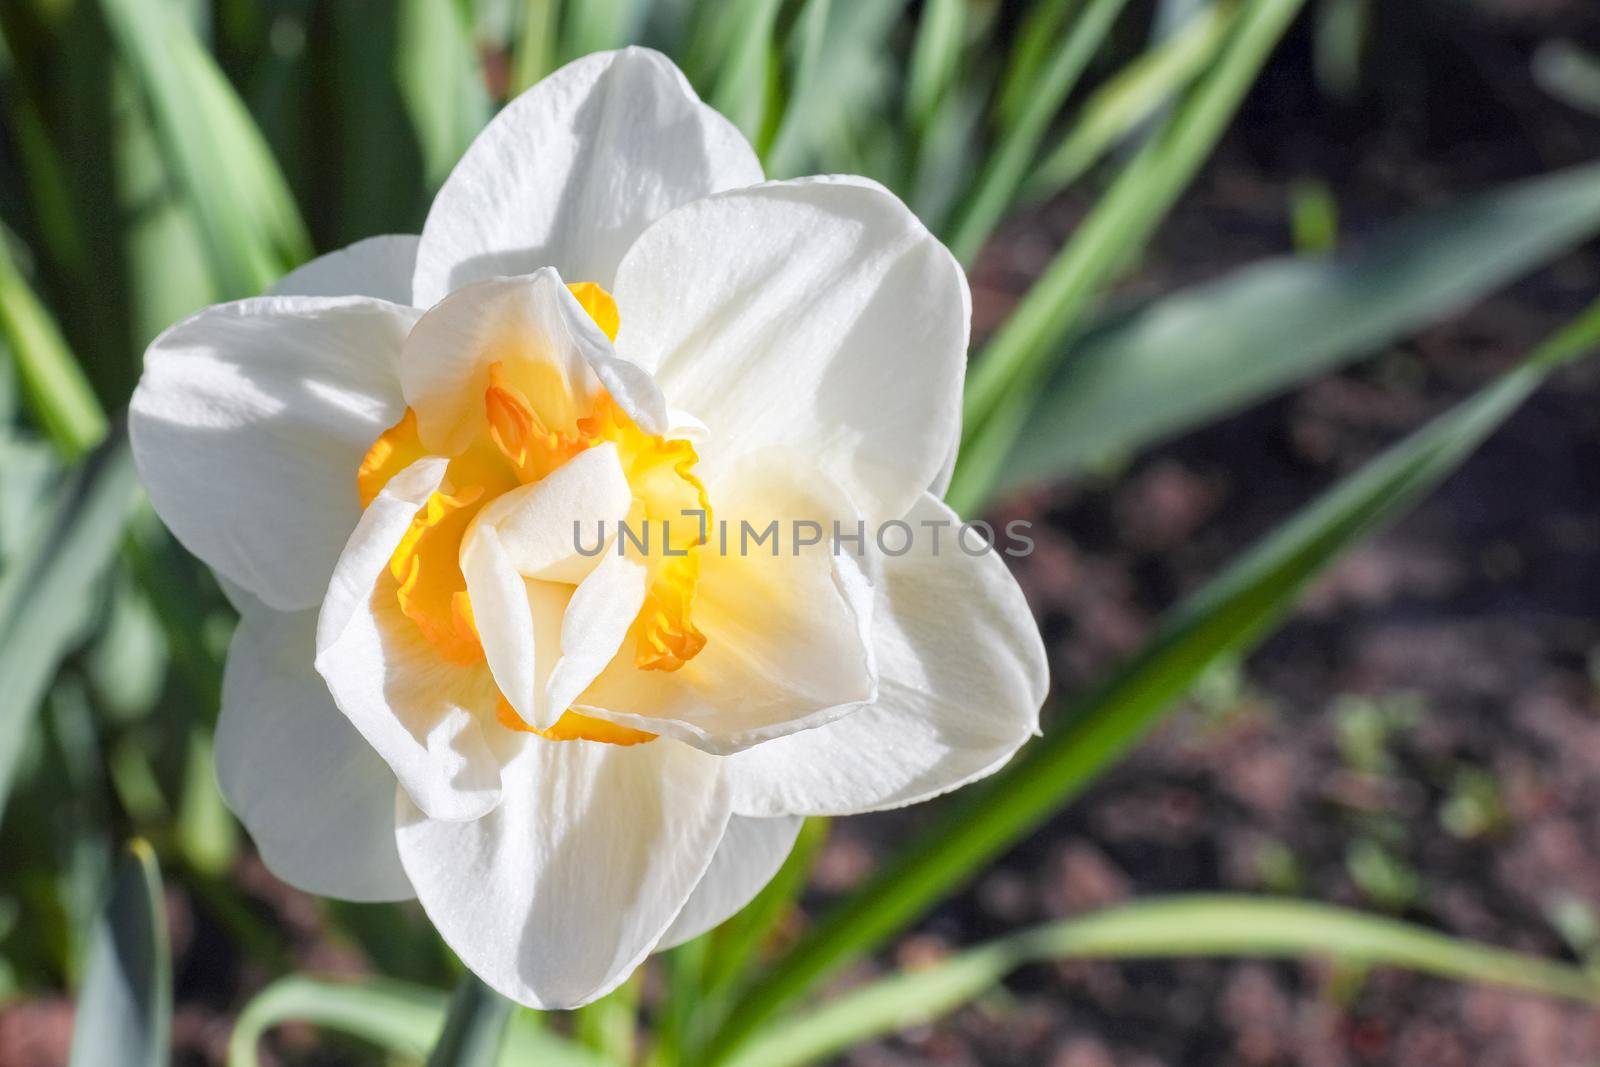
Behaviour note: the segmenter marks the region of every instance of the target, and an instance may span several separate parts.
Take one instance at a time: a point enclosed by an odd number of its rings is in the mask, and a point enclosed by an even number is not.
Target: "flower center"
[[[693,470],[698,458],[691,442],[649,435],[602,389],[587,412],[573,411],[574,399],[548,365],[494,363],[490,368],[481,421],[468,446],[449,461],[443,483],[418,512],[389,562],[400,610],[447,661],[467,665],[485,659],[460,562],[462,543],[478,511],[507,491],[542,480],[582,451],[606,442],[613,443],[633,496],[625,528],[616,533],[642,556],[648,569],[645,600],[629,631],[638,670],[677,670],[702,650],[706,640],[691,619],[698,574],[698,551],[711,520],[706,492]],[[427,454],[419,438],[415,413],[409,407],[400,420],[377,438],[360,465],[356,480],[362,507],[369,505],[392,477]],[[655,735],[568,711],[547,731],[528,727],[502,697],[498,718],[503,725],[558,740],[582,739],[629,745],[651,740]],[[619,322],[616,304],[608,292],[591,282],[568,286],[595,323],[614,341]]]

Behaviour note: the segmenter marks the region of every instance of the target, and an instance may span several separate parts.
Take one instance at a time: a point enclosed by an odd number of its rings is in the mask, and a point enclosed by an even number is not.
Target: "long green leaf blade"
[[[794,79],[772,145],[764,152],[763,163],[770,177],[791,177],[830,166],[838,154],[827,149],[849,139],[851,128],[874,103],[880,87],[880,63],[896,20],[906,5],[906,0],[806,0],[798,16],[795,44]]]
[[[457,5],[429,0],[401,0],[397,11],[396,79],[421,151],[424,182],[429,190],[436,190],[490,117],[491,107],[481,63],[471,29]]]
[[[0,679],[4,679],[5,695],[0,704],[0,813],[2,813],[29,724],[62,657],[80,635],[91,604],[91,596],[121,542],[123,527],[138,496],[132,461],[125,434],[117,434],[88,459],[57,495],[47,519],[0,576]]]
[[[310,242],[286,184],[262,136],[228,82],[192,32],[177,6],[155,0],[100,0],[118,52],[126,64],[144,100],[174,179],[193,204],[220,289],[227,298],[259,293],[286,270],[310,256]]]
[[[990,419],[1001,408],[1015,409],[1007,397],[1031,396],[1045,372],[1047,358],[1056,353],[1100,289],[1125,267],[1190,182],[1222,134],[1267,57],[1271,53],[1305,0],[1255,0],[1240,13],[1233,35],[1211,71],[1125,171],[999,331],[971,372],[966,396],[962,457],[956,476],[956,497],[963,500],[982,496],[1021,425],[1015,420],[990,426]],[[969,444],[993,433],[1001,442],[968,452]],[[991,465],[975,467],[976,457]]]
[[[53,320],[22,277],[5,248],[0,245],[0,338],[15,360],[19,377],[30,407],[51,440],[66,458],[77,458],[105,438],[107,423],[96,396]]]
[[[1202,9],[1171,37],[1141,55],[1108,80],[1088,98],[1055,148],[1051,149],[1024,184],[1021,196],[1027,200],[1040,200],[1058,193],[1089,170],[1105,153],[1151,119],[1212,62],[1223,41],[1235,10],[1231,4],[1217,3]]]
[[[882,979],[841,996],[838,1000],[774,1025],[732,1061],[732,1067],[803,1067],[856,1044],[932,1021],[989,990],[1020,965],[1045,959],[1224,957],[1277,958],[1325,957],[1351,964],[1407,968],[1450,980],[1486,983],[1542,995],[1591,1001],[1600,1000],[1600,980],[1578,968],[1460,939],[1421,926],[1318,903],[1232,895],[1197,895],[1140,901],[1033,929],[965,952],[927,968]]]
[[[260,1067],[259,1044],[270,1030],[289,1022],[308,1023],[354,1037],[413,1061],[420,1061],[435,1045],[444,1027],[450,997],[439,991],[384,978],[348,983],[295,976],[278,980],[255,996],[240,1015],[229,1043],[229,1067]],[[512,1016],[499,1062],[504,1067],[538,1064],[542,1067],[610,1067],[587,1050],[542,1028],[532,1014],[520,1011]]]
[[[752,143],[760,144],[767,115],[768,90],[771,82],[770,69],[774,53],[774,30],[780,6],[779,0],[748,0],[737,9],[738,16],[729,52],[722,58],[719,74],[711,100],[713,107],[735,123]]]
[[[1380,233],[1355,254],[1339,259],[1285,259],[1255,264],[1226,277],[1154,302],[1089,334],[1061,365],[1019,436],[996,489],[1066,474],[1212,420],[1347,360],[1363,356],[1497,289],[1600,230],[1600,164],[1523,181],[1474,199],[1420,214]]]
[[[169,1060],[172,979],[161,878],[152,849],[143,841],[134,841],[113,883],[111,895],[95,927],[86,975],[79,994],[71,1059],[71,1067],[102,1067],[111,1063],[131,1067],[167,1067]]]
[[[1034,160],[1048,125],[1079,80],[1125,6],[1128,0],[1090,0],[1089,5],[1078,17],[1032,88],[1014,126],[1006,131],[996,151],[979,176],[975,188],[950,238],[950,248],[961,262],[969,265],[1013,201]]]
[[[513,1005],[468,971],[460,979],[452,996],[443,1029],[427,1061],[427,1067],[491,1067],[498,1062]]]
[[[1100,773],[1126,754],[1217,660],[1247,651],[1284,618],[1305,586],[1360,539],[1393,520],[1452,471],[1541,383],[1552,367],[1600,346],[1600,304],[1595,305],[1520,366],[1396,445],[1324,495],[1174,610],[1143,650],[1109,680],[1066,711],[1059,725],[950,813],[828,917],[737,1004],[714,1048],[725,1057],[781,1006],[911,922],[944,895],[1086,788]]]
[[[920,130],[928,126],[940,101],[956,80],[959,68],[966,16],[966,0],[929,0],[920,18],[912,51],[906,91],[907,111],[914,125]]]
[[[520,24],[514,48],[509,93],[513,97],[530,87],[554,69],[556,64],[557,36],[561,6],[559,0],[527,0],[519,9]]]

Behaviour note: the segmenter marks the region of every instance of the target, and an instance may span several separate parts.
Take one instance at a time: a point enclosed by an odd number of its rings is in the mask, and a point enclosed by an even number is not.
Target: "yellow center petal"
[[[563,432],[551,427],[572,424],[573,398],[555,374],[543,374],[541,364],[518,364],[514,369],[497,362],[490,367],[481,422],[466,449],[450,459],[442,485],[418,512],[389,562],[401,611],[448,662],[468,665],[484,658],[459,560],[463,539],[480,509],[508,490],[543,479],[579,453],[598,444],[612,442],[634,497],[624,546],[647,565],[647,595],[630,631],[637,669],[677,670],[702,650],[706,639],[691,620],[702,544],[712,519],[704,487],[693,471],[699,458],[690,442],[646,434],[603,389],[575,421],[575,432]],[[409,407],[398,422],[378,437],[360,465],[356,484],[363,507],[372,502],[392,477],[426,454],[418,436],[416,414]],[[548,730],[536,730],[525,725],[502,697],[498,720],[509,728],[531,732],[551,740],[586,740],[628,745],[651,741],[655,735],[568,711]],[[612,295],[591,282],[568,287],[600,329],[614,340],[620,321]]]

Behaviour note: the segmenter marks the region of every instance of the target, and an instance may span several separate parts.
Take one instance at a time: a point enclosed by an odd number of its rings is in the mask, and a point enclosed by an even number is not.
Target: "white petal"
[[[307,892],[354,901],[409,900],[414,894],[401,866],[393,835],[396,779],[385,763],[341,714],[314,668],[316,620],[315,612],[279,613],[262,608],[245,614],[229,648],[215,748],[217,778],[229,806],[247,827],[268,867],[281,879]]]
[[[563,582],[521,579],[502,556],[491,582],[480,582],[490,593],[480,605],[479,590],[468,571],[468,584],[475,620],[500,691],[523,721],[540,730],[551,727],[616,654],[644,600],[646,571],[641,562],[606,551],[577,588]],[[481,544],[498,546],[498,539],[491,533],[481,537]],[[518,603],[506,605],[514,588]],[[474,565],[463,555],[463,568]],[[513,633],[498,632],[512,627]]]
[[[596,565],[600,556],[591,551],[615,533],[618,523],[627,517],[633,494],[613,443],[606,442],[581,452],[540,481],[507,492],[485,507],[476,522],[494,525],[515,569],[525,577],[574,584],[581,581]]]
[[[577,419],[588,414],[602,385],[645,430],[660,434],[667,426],[666,404],[647,373],[617,357],[608,339],[565,286],[556,270],[547,268],[525,276],[480,282],[453,294],[423,315],[407,338],[400,358],[404,400],[417,413],[419,438],[432,451],[453,456],[465,448],[481,424],[491,365],[497,362],[531,382],[529,399],[552,431],[573,433]]]
[[[974,559],[953,544],[954,525],[944,530],[939,556],[931,555],[931,536],[919,536],[917,553],[885,559],[883,588],[875,611],[874,644],[881,681],[877,703],[815,730],[783,737],[730,757],[728,764],[738,813],[750,815],[845,814],[902,806],[936,796],[994,772],[1037,730],[1038,713],[1048,686],[1045,652],[1030,611],[1013,578],[993,550]],[[952,510],[926,495],[905,521],[960,523]]]
[[[933,481],[928,487],[929,493],[942,500],[947,493],[952,480],[956,465],[960,446],[959,421],[956,435],[952,437],[949,451],[945,460]]]
[[[482,663],[463,666],[448,662],[400,612],[387,564],[416,511],[441,482],[447,460],[424,458],[394,477],[366,509],[336,569],[318,623],[316,668],[327,683],[338,707],[388,763],[411,800],[437,819],[475,819],[499,804],[501,768],[524,741],[495,722],[500,694],[488,669]]]
[[[491,814],[474,822],[450,823],[429,819],[402,798],[397,820],[400,855],[421,903],[447,943],[471,970],[503,995],[536,1009],[565,1009],[595,1000],[624,980],[656,944],[706,870],[728,821],[727,797],[716,759],[664,739],[633,746],[537,740],[507,772],[506,802]]]
[[[495,527],[475,521],[463,543],[460,560],[472,613],[488,666],[502,695],[524,720],[542,729],[554,724],[554,718],[546,718],[536,711],[535,644],[534,623],[525,583],[508,554]]]
[[[714,928],[744,908],[757,893],[774,877],[791,851],[803,822],[801,817],[758,819],[735,816],[729,820],[726,833],[704,877],[657,947],[659,952],[693,939]]]
[[[358,241],[340,250],[315,258],[287,274],[272,289],[272,295],[339,296],[365,296],[407,306],[411,306],[411,287],[419,240],[416,235],[384,235]]]
[[[554,266],[566,277],[610,287],[616,265],[633,240],[648,224],[676,206],[720,190],[747,186],[763,179],[753,151],[733,124],[699,101],[683,76],[664,55],[646,49],[629,48],[586,56],[559,69],[510,103],[474,141],[436,196],[424,227],[414,286],[416,301],[425,307],[470,282]]]
[[[403,412],[395,363],[402,341],[417,316],[411,309],[363,298],[266,297],[211,307],[165,331],[147,350],[144,374],[131,402],[130,435],[141,476],[157,511],[182,544],[217,571],[279,611],[310,608],[320,600],[340,551],[361,513],[355,474],[372,441]]]
[[[835,719],[876,696],[876,676],[870,648],[872,593],[869,564],[849,550],[832,552],[833,522],[849,533],[856,527],[849,502],[795,456],[753,456],[735,475],[711,489],[716,524],[702,548],[691,619],[707,640],[699,654],[674,672],[635,668],[632,644],[627,644],[577,703],[579,710],[621,724],[674,737],[717,754],[733,752],[768,739]],[[817,522],[822,541],[802,548],[793,535],[796,521]],[[752,538],[763,533],[776,522],[776,536],[758,545]]]
[[[646,595],[647,568],[638,560],[607,549],[601,561],[572,594],[563,612],[560,633],[561,660],[556,664],[545,685],[549,707],[563,711],[571,706],[618,653]]]
[[[717,195],[682,207],[646,230],[619,266],[615,291],[621,322],[616,351],[639,365],[654,369],[663,392],[710,427],[701,453],[703,476],[710,480],[744,453],[768,444],[788,445],[816,458],[874,520],[900,517],[936,478],[958,434],[961,390],[970,316],[967,282],[954,258],[891,193],[869,182],[812,180],[774,183]]]

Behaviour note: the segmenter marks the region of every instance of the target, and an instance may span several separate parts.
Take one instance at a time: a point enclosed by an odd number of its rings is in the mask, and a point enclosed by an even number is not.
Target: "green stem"
[[[451,998],[444,1028],[427,1061],[427,1067],[496,1067],[505,1038],[506,1027],[512,1013],[512,1005],[469,971],[463,973]]]

